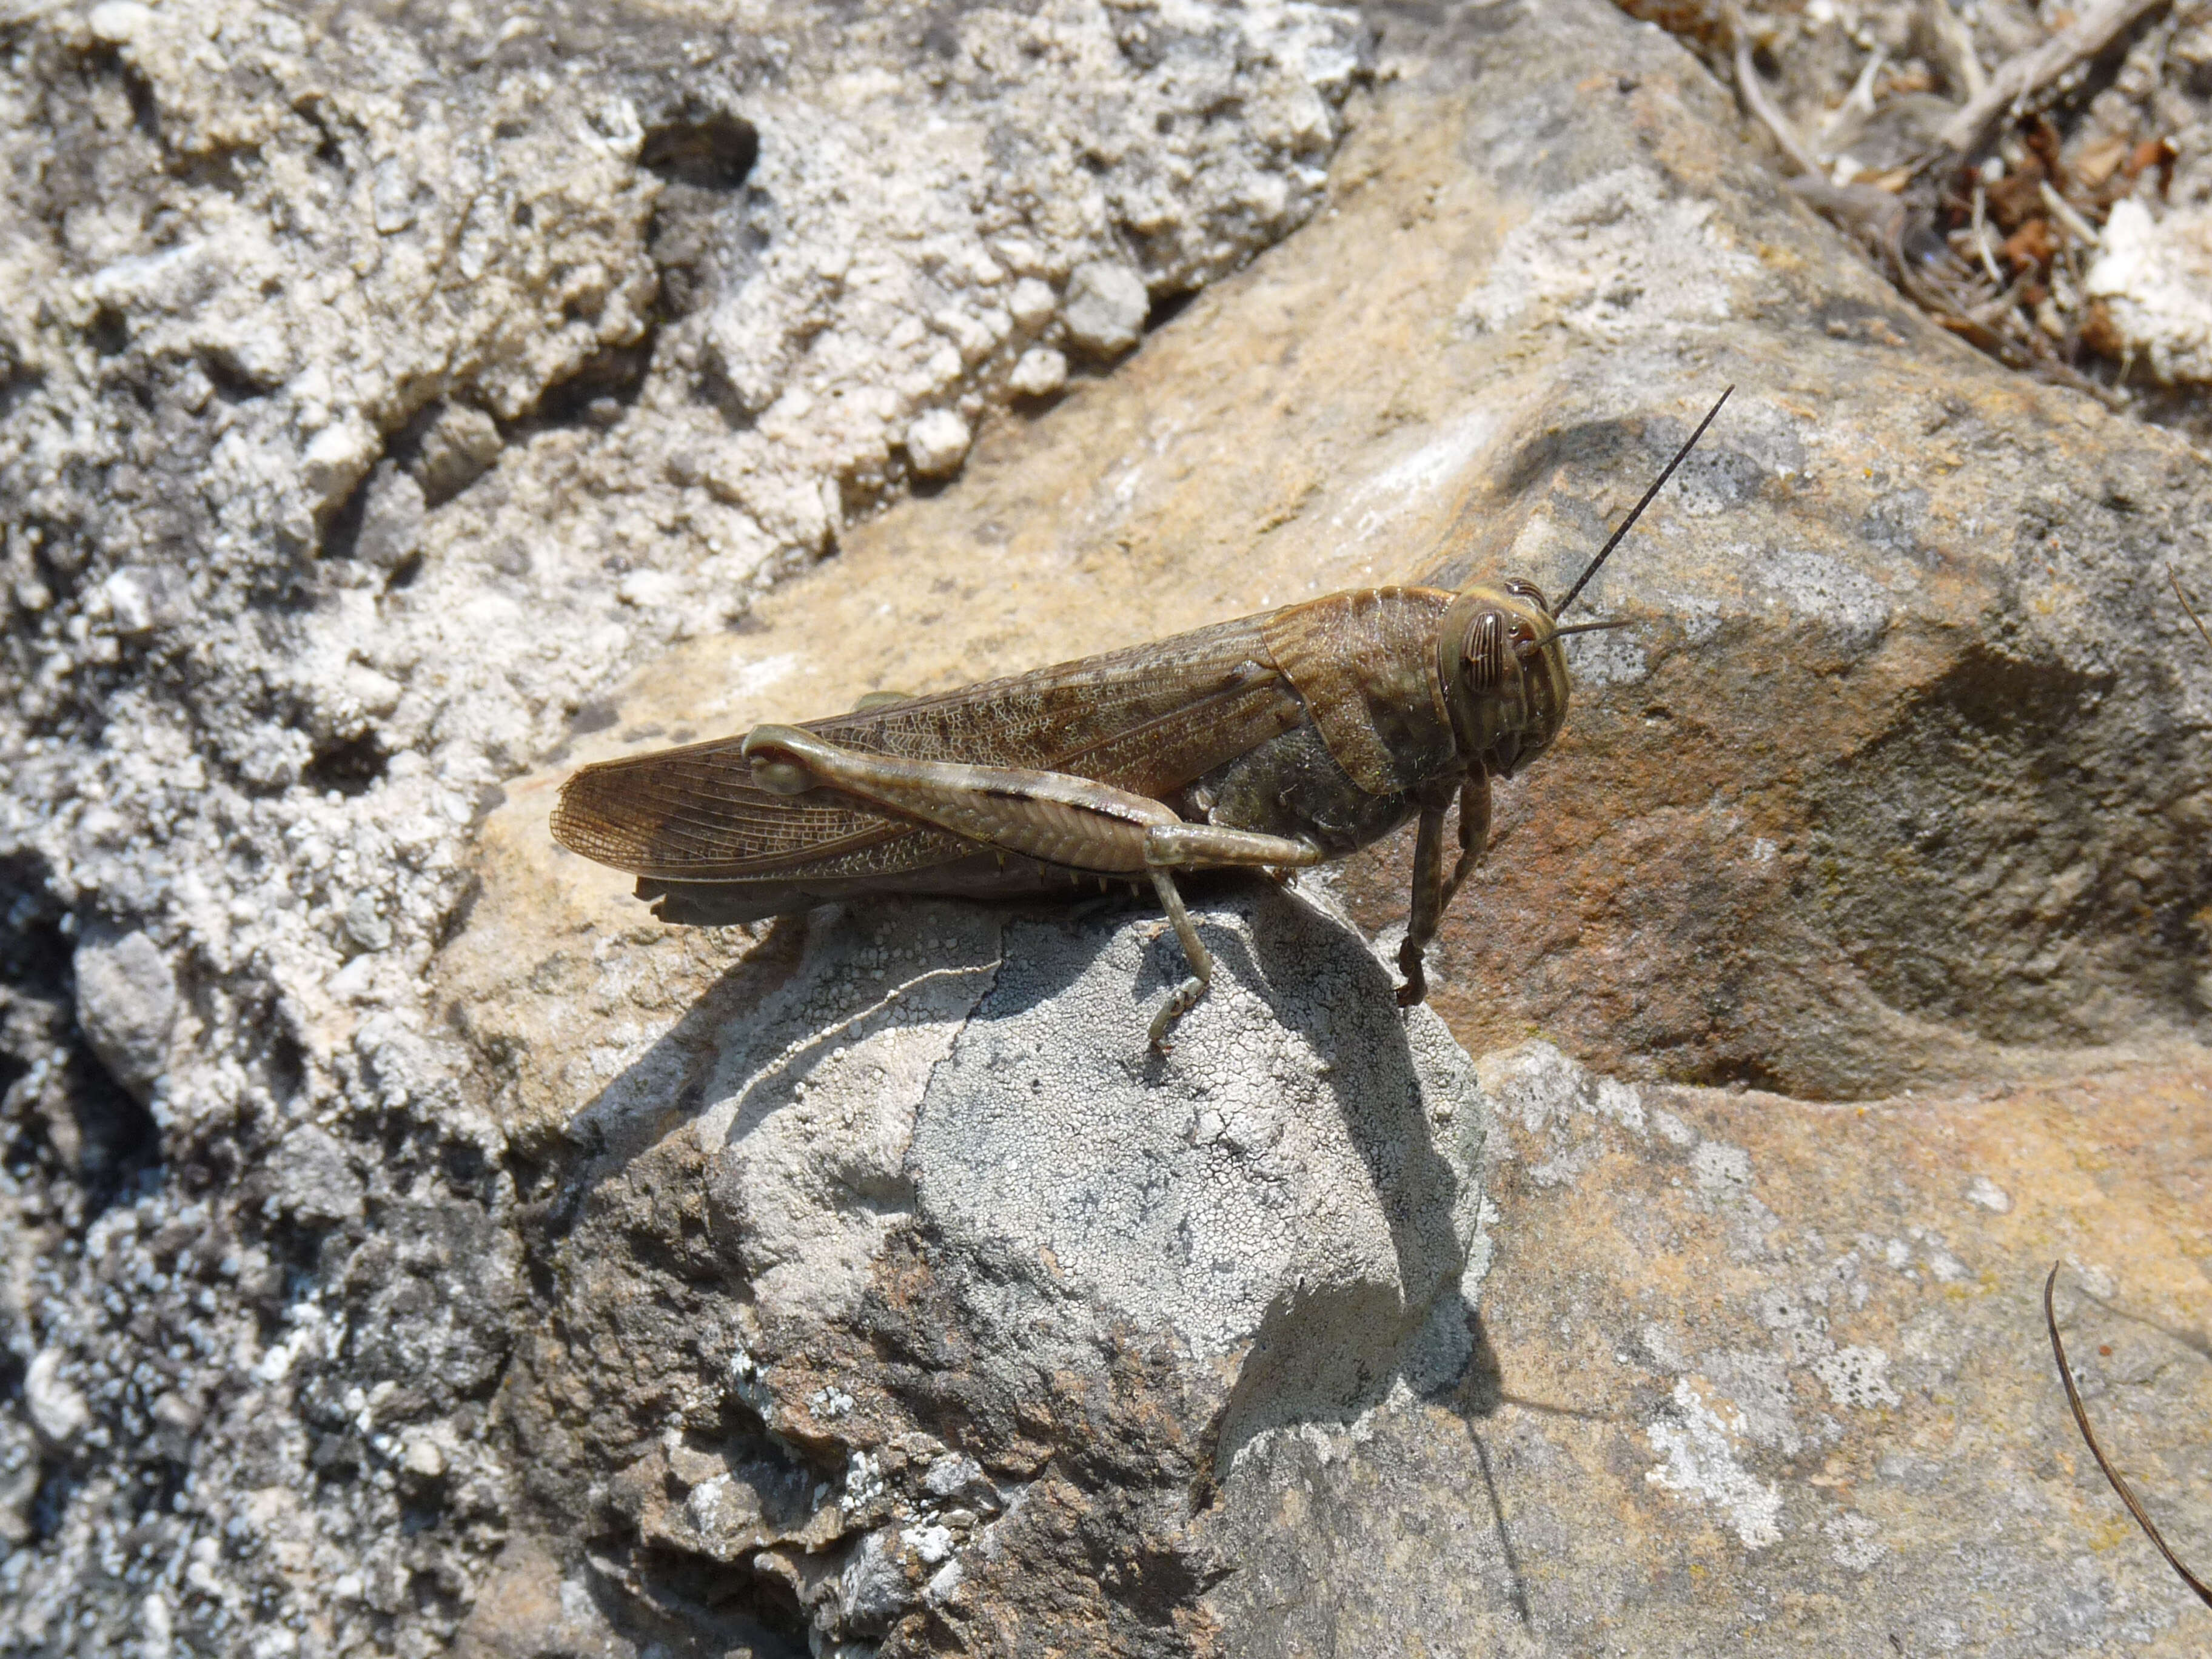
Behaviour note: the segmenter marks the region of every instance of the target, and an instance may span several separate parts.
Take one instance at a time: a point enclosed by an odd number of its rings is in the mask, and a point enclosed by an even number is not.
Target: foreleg
[[[1425,805],[1419,820],[1407,933],[1399,951],[1398,963],[1406,981],[1396,995],[1401,1007],[1424,1002],[1427,991],[1425,967],[1425,952],[1458,890],[1485,858],[1492,822],[1490,784],[1486,772],[1479,768],[1470,774],[1460,791],[1458,831],[1461,852],[1449,879],[1443,871],[1443,805]]]
[[[1425,1001],[1427,991],[1425,968],[1425,948],[1433,937],[1441,915],[1444,893],[1443,863],[1443,806],[1425,805],[1419,818],[1412,882],[1411,906],[1407,930],[1398,953],[1398,964],[1406,980],[1395,996],[1399,1006],[1409,1006]]]
[[[1438,921],[1449,908],[1460,888],[1485,859],[1492,830],[1492,786],[1487,773],[1479,767],[1466,780],[1460,794],[1457,830],[1461,852],[1453,872],[1444,888],[1438,907]]]

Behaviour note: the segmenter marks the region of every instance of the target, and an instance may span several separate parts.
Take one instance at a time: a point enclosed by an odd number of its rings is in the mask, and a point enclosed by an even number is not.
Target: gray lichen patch
[[[851,1315],[886,1228],[917,1223],[946,1247],[1038,1262],[1055,1300],[1073,1295],[1106,1320],[1160,1330],[1196,1362],[1243,1351],[1258,1328],[1301,1297],[1342,1297],[1370,1304],[1336,1336],[1369,1364],[1424,1325],[1439,1296],[1456,1296],[1474,1236],[1486,1104],[1466,1059],[1425,1010],[1400,1018],[1388,974],[1352,931],[1297,900],[1265,892],[1226,897],[1200,912],[1220,972],[1168,1056],[1152,1054],[1143,1041],[1148,1008],[1182,974],[1172,936],[1141,915],[1068,922],[933,902],[814,918],[799,969],[759,1012],[728,1030],[696,1133],[714,1151],[712,1190],[769,1319],[820,1321]]]
[[[1466,1060],[1425,1009],[1400,1018],[1389,975],[1346,928],[1291,901],[1267,895],[1217,904],[1201,926],[1221,971],[1165,1058],[1151,1059],[1132,1038],[1150,1004],[1182,975],[1176,945],[1157,921],[1123,927],[1103,951],[1087,928],[1026,921],[1010,927],[1006,963],[921,1101],[910,1158],[921,1218],[940,1237],[1049,1264],[1056,1295],[1078,1294],[1117,1321],[1164,1328],[1197,1360],[1241,1353],[1255,1342],[1297,1352],[1300,1404],[1316,1410],[1356,1410],[1362,1384],[1388,1371],[1392,1350],[1420,1330],[1441,1296],[1456,1301],[1474,1231],[1486,1109]]]
[[[651,1452],[617,1488],[647,1584],[654,1548],[706,1557],[785,1585],[824,1640],[884,1635],[927,1602],[957,1603],[981,1576],[1087,1571],[1121,1547],[1177,1550],[1163,1492],[1127,1495],[1085,1465],[1121,1466],[1133,1430],[1202,1479],[1227,1472],[1256,1437],[1310,1424],[1349,1424],[1387,1398],[1449,1386],[1466,1369],[1481,1212],[1480,1168],[1491,1109],[1471,1064],[1431,1013],[1395,1008],[1390,976],[1354,930],[1297,896],[1255,884],[1195,908],[1220,967],[1166,1057],[1146,1048],[1148,1009],[1182,973],[1176,945],[1160,921],[1115,898],[1068,917],[929,901],[816,912],[787,977],[755,1008],[714,1030],[696,1115],[653,1152],[607,1158],[592,1177],[596,1214],[642,1216],[668,1181],[698,1182],[718,1267],[737,1295],[701,1341],[726,1358],[686,1387],[686,1443],[735,1450]],[[1109,1423],[1064,1417],[1052,1441],[1070,1466],[1051,1499],[1096,1513],[1099,1534],[1071,1553],[1025,1534],[1035,1517],[1014,1493],[1038,1475],[1040,1389],[1054,1401],[1113,1398]],[[563,1323],[617,1322],[645,1285],[587,1269],[599,1223],[551,1258],[584,1291]],[[573,1382],[625,1411],[619,1378],[570,1346]],[[752,1423],[800,1455],[766,1461],[730,1422]],[[842,1455],[842,1474],[814,1491],[805,1469]],[[689,1486],[680,1504],[657,1497],[670,1480]]]

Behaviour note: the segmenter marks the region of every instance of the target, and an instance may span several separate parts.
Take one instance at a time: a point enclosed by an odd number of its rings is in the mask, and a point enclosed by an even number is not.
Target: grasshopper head
[[[1477,584],[1462,590],[1443,619],[1438,638],[1438,668],[1462,758],[1496,776],[1510,775],[1550,746],[1565,722],[1569,700],[1569,679],[1557,623],[1540,589],[1517,578],[1498,585]]]
[[[1712,422],[1735,388],[1728,388],[1553,609],[1534,584],[1516,578],[1498,585],[1476,584],[1461,591],[1444,617],[1438,637],[1438,670],[1462,760],[1496,775],[1509,775],[1551,746],[1565,721],[1569,699],[1569,680],[1560,639],[1565,635],[1627,625],[1619,621],[1584,623],[1562,627],[1557,619],[1565,614]]]

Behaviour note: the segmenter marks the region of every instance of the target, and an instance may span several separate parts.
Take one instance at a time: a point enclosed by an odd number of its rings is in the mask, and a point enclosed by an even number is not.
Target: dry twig
[[[1961,155],[1972,151],[1981,142],[1991,124],[2008,111],[2018,113],[2030,97],[2079,64],[2094,58],[2145,18],[2168,3],[2168,0],[2103,0],[2069,28],[2040,46],[2010,58],[1996,70],[1983,90],[1946,123],[1939,136],[1943,146]]]
[[[2054,1311],[2054,1291],[2060,1264],[2054,1262],[2044,1290],[2044,1307],[2049,1334],[2071,1412],[2079,1430],[2099,1467],[2136,1522],[2179,1576],[2208,1607],[2212,1607],[2212,1589],[2180,1561],[2146,1512],[2130,1486],[2112,1464],[2093,1432],[2061,1340]]]
[[[2179,583],[2172,568],[2169,565],[2168,573],[2169,582],[2185,612],[2207,645],[2209,650],[2212,650],[2212,632],[2208,632],[2206,625]]]
[[[1978,177],[1974,184],[1972,202],[1972,228],[1976,250],[1982,265],[1992,283],[2001,289],[2004,287],[2003,279],[1996,264],[1989,237],[1986,212],[1986,188]]]
[[[2097,247],[2101,242],[2100,233],[2055,190],[2047,178],[2038,184],[2039,197],[2053,219],[2064,227],[2080,246]]]
[[[1765,125],[1799,173],[1788,181],[1791,190],[1816,210],[1852,227],[1893,265],[1900,264],[1904,210],[1897,198],[1886,191],[1864,185],[1833,184],[1811,147],[1770,96],[1753,60],[1747,33],[1735,7],[1727,12],[1733,35],[1733,62],[1738,90],[1747,108]]]
[[[1816,157],[1794,125],[1770,98],[1753,63],[1748,37],[1737,9],[1731,4],[1726,14],[1732,38],[1733,58],[1737,90],[1753,115],[1759,119],[1801,173],[1819,177],[1824,174]]]
[[[1987,78],[1976,52],[1972,33],[1947,0],[1923,0],[1923,13],[1938,53],[1942,70],[1953,90],[1961,94],[1968,102],[1979,96],[1987,87]]]
[[[1900,198],[1868,185],[1833,184],[1810,144],[1772,100],[1753,60],[1750,37],[1737,6],[1729,4],[1724,13],[1731,34],[1732,60],[1737,89],[1749,112],[1765,125],[1798,173],[1788,180],[1789,188],[1815,210],[1858,235],[1887,269],[1897,285],[1937,323],[2016,368],[2087,393],[2112,408],[2125,407],[2125,398],[2057,358],[2047,342],[2030,330],[2000,328],[1987,306],[1974,306],[1951,294],[1933,273],[1922,270],[1904,247],[1909,211]],[[2008,312],[2024,289],[2017,282],[1997,309]]]

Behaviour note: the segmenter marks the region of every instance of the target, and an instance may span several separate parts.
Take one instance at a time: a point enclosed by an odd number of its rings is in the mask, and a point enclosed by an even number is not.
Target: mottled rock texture
[[[1917,318],[1739,149],[1726,96],[1666,38],[1593,5],[1388,15],[1373,86],[1358,21],[1306,8],[628,15],[100,8],[9,24],[3,479],[15,604],[6,734],[9,1414],[0,1418],[0,1617],[22,1648],[215,1652],[1072,1651],[2190,1650],[2191,1605],[2130,1532],[2070,1436],[2033,1297],[2051,1260],[2094,1411],[2187,1551],[2207,1553],[2205,936],[2212,661],[2164,596],[2166,564],[2202,582],[2212,483],[2186,446],[1984,363]],[[1638,629],[1582,641],[1567,738],[1501,797],[1497,850],[1434,953],[1435,1012],[1406,1021],[1334,904],[1390,944],[1410,849],[1382,847],[1300,896],[1209,893],[1224,981],[1156,1070],[1133,1039],[1175,963],[1145,911],[898,907],[714,933],[671,930],[544,833],[552,789],[576,761],[988,677],[1362,581],[1506,568],[1558,590],[1724,381],[1730,410],[1592,596]]]
[[[1471,1361],[1470,1295],[1487,1255],[1477,1176],[1490,1112],[1465,1056],[1431,1013],[1399,1018],[1387,972],[1346,924],[1287,894],[1245,889],[1197,912],[1222,970],[1165,1058],[1146,1051],[1146,1007],[1183,972],[1174,935],[1118,898],[1087,916],[926,902],[788,924],[584,1103],[568,1134],[599,1151],[574,1165],[545,1259],[565,1287],[545,1326],[520,1340],[507,1392],[532,1510],[609,1521],[593,1559],[602,1590],[726,1641],[765,1639],[747,1620],[842,1642],[961,1630],[1012,1651],[1037,1620],[1097,1651],[1184,1646],[1213,1625],[1194,1595],[1233,1563],[1193,1520],[1194,1499],[1260,1439],[1321,1423],[1344,1428],[1389,1398],[1449,1388]]]
[[[721,633],[775,576],[817,557],[916,472],[957,470],[973,430],[1078,351],[1099,370],[1134,339],[1068,325],[1078,268],[1144,314],[1224,275],[1315,212],[1370,43],[1356,16],[1326,6],[1073,5],[938,14],[830,7],[330,7],[118,2],[0,8],[0,906],[7,908],[4,1385],[40,1428],[0,1445],[0,1639],[37,1648],[437,1647],[472,1600],[515,1500],[493,1398],[525,1310],[513,1170],[427,976],[468,902],[470,821],[501,780],[538,762],[600,687],[686,633]]]

